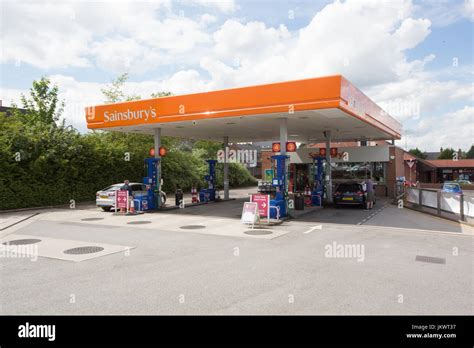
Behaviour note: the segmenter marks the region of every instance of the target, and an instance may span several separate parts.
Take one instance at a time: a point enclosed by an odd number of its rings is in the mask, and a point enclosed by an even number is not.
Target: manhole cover
[[[187,226],[182,226],[179,228],[184,229],[202,229],[206,227],[202,225],[185,225]]]
[[[96,217],[98,218],[84,218],[80,220],[82,221],[95,221],[102,220],[105,218],[100,218]]]
[[[101,251],[105,249],[103,247],[93,246],[86,246],[82,247],[78,247],[66,250],[62,253],[76,255],[85,254],[96,253]]]
[[[17,240],[13,240],[6,242],[3,243],[3,245],[19,245],[34,244],[42,241],[39,239],[19,239]]]
[[[441,258],[435,257],[425,256],[417,255],[416,257],[416,261],[432,263],[439,264],[446,264],[446,260],[445,258]]]
[[[261,230],[256,229],[252,230],[249,230],[244,232],[245,234],[254,235],[265,235],[272,234],[272,232],[268,230]]]
[[[152,222],[150,221],[131,221],[126,224],[148,224]]]

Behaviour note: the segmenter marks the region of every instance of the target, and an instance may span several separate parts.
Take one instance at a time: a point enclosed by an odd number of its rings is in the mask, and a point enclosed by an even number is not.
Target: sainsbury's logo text
[[[143,110],[139,110],[133,111],[129,109],[127,111],[121,112],[113,111],[115,112],[107,112],[109,111],[104,112],[104,122],[128,121],[135,120],[142,120],[146,122],[151,118],[153,119],[157,117],[156,109],[150,107],[149,109]]]

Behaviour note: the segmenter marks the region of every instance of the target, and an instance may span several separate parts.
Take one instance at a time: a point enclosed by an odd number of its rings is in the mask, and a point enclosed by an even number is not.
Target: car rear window
[[[346,192],[356,192],[362,190],[361,185],[359,184],[353,183],[355,184],[340,184],[337,189],[337,191]]]
[[[458,187],[458,185],[456,184],[446,184],[444,185],[445,189],[457,189]]]
[[[133,184],[135,185],[131,185],[132,191],[142,191],[143,189],[141,184]]]
[[[123,185],[112,185],[102,190],[103,191],[114,191],[120,189],[120,187]]]

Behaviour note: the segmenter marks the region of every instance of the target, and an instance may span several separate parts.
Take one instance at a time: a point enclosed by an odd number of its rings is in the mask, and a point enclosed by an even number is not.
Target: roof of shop
[[[428,160],[426,161],[438,168],[474,168],[474,159],[465,159],[453,160],[445,159],[441,159],[439,160]]]

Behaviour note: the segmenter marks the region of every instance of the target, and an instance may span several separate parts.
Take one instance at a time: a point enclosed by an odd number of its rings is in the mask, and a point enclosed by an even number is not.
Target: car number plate
[[[106,195],[101,195],[100,198],[103,199],[107,199],[110,198]]]
[[[353,200],[353,197],[343,197],[343,200],[349,201],[347,200]]]

